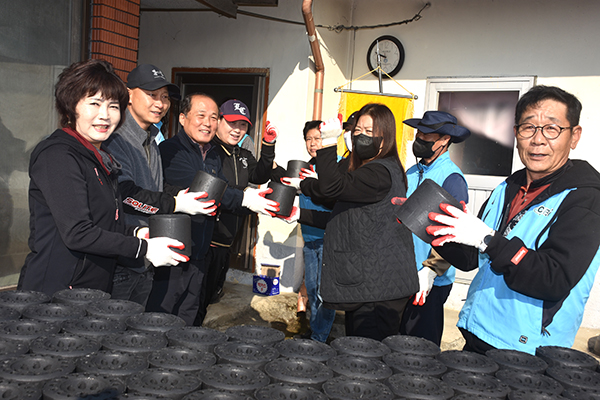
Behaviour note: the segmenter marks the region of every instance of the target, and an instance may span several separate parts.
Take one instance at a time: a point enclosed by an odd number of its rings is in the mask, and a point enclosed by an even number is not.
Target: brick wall
[[[140,0],[93,0],[92,7],[91,40],[91,58],[103,59],[112,63],[118,75],[125,81],[128,73],[137,65],[139,29]]]

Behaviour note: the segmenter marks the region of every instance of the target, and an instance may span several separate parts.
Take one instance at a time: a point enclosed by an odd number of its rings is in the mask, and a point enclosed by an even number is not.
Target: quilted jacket
[[[325,303],[360,303],[393,300],[411,296],[418,291],[418,280],[411,232],[404,226],[398,223],[394,215],[394,207],[391,203],[391,198],[396,196],[407,197],[400,168],[392,158],[370,161],[383,164],[391,174],[392,185],[386,197],[379,202],[367,204],[337,201],[333,209],[331,218],[327,224],[324,238],[323,261],[321,284],[321,295]]]

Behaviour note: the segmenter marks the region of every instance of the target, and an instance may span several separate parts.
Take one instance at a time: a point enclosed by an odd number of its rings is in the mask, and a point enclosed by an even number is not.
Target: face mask
[[[432,148],[435,142],[429,142],[417,137],[413,143],[413,153],[415,157],[427,159],[433,157],[435,153]]]
[[[379,145],[375,144],[374,138],[361,133],[361,134],[353,136],[353,148],[357,155],[361,160],[369,159],[374,157],[380,152]],[[380,144],[380,139],[376,141]]]
[[[347,148],[351,153],[352,149],[352,132],[350,131],[346,131],[344,134],[344,138],[345,144]]]

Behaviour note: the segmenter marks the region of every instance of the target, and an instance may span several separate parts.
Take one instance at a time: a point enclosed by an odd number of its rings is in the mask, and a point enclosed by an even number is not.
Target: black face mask
[[[381,142],[380,138],[376,138],[376,141],[374,138],[361,133],[361,134],[353,136],[352,151],[356,153],[358,157],[362,160],[369,159],[374,157],[378,154],[380,150],[379,146]]]
[[[413,143],[413,153],[415,157],[422,158],[426,158],[424,159],[430,158],[434,156],[435,152],[432,150],[433,146],[436,142],[429,142],[417,137]]]

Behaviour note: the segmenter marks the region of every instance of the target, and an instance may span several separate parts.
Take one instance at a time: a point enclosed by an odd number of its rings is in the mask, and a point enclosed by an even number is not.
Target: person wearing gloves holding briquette
[[[430,179],[439,185],[457,200],[468,203],[468,187],[462,171],[450,158],[448,150],[451,144],[463,142],[471,135],[469,130],[457,124],[456,118],[451,114],[441,111],[426,111],[422,118],[405,119],[404,124],[417,129],[412,151],[419,161],[407,171],[408,188],[407,195],[411,195],[425,179]],[[407,305],[402,320],[400,334],[421,337],[440,345],[444,326],[444,304],[450,293],[455,276],[455,268],[451,266],[432,249],[432,246],[413,234],[416,262],[420,288],[413,301]]]
[[[222,164],[222,171],[230,187],[244,191],[249,184],[260,185],[266,183],[271,179],[278,180],[278,169],[274,169],[275,147],[278,131],[277,127],[268,120],[262,136],[260,152],[260,157],[257,161],[250,151],[240,146],[240,142],[246,135],[251,126],[250,115],[250,110],[246,104],[236,98],[224,102],[220,107],[220,114],[216,134],[211,143]],[[242,232],[241,228],[248,215],[253,214],[252,210],[245,208],[241,211],[234,212],[222,207],[218,210],[210,244],[206,257],[207,268],[206,289],[203,293],[199,313],[193,325],[201,326],[206,313],[206,309],[211,302],[216,301],[223,295],[223,287],[229,267],[232,245]]]
[[[582,133],[579,118],[582,106],[575,96],[557,87],[535,86],[520,98],[516,106],[514,131],[519,156],[525,167],[510,176],[494,190],[479,212],[479,217],[473,216],[465,206],[463,210],[442,203],[440,207],[445,213],[431,213],[432,226],[427,227],[427,232],[438,237],[431,243],[447,261],[458,268],[469,270],[480,268],[469,288],[466,301],[459,315],[458,326],[466,341],[464,350],[482,353],[494,348],[519,350],[533,355],[540,346],[571,347],[582,320],[584,309],[600,263],[600,234],[600,174],[586,161],[569,159],[571,150],[576,148]]]
[[[186,213],[192,215],[213,213],[216,208],[214,201],[204,201],[205,193],[191,193],[186,188],[170,185],[164,182],[158,144],[156,139],[160,132],[156,126],[168,112],[172,101],[180,99],[180,92],[177,86],[167,81],[162,71],[156,66],[149,64],[141,64],[132,70],[127,76],[127,88],[129,95],[129,103],[124,115],[126,121],[101,146],[122,165],[117,175],[125,213],[124,217],[127,224],[149,226],[149,216],[157,214]],[[145,306],[152,287],[154,267],[142,259],[120,258],[114,274],[111,298],[133,301]]]
[[[183,244],[177,240],[166,238],[147,238],[149,229],[125,225],[122,200],[116,176],[121,165],[100,147],[123,122],[129,98],[124,82],[115,73],[111,64],[105,61],[93,59],[72,64],[60,74],[55,89],[56,107],[60,117],[61,128],[39,143],[32,152],[29,169],[30,181],[29,194],[30,224],[29,253],[22,268],[17,289],[43,292],[51,296],[57,291],[70,288],[90,288],[110,292],[117,259],[123,257],[143,260],[144,258],[156,266],[173,266],[188,260],[170,248],[182,248]]]
[[[216,135],[220,114],[216,101],[208,94],[194,93],[185,96],[180,107],[179,121],[182,127],[175,136],[162,142],[159,146],[165,180],[172,185],[187,187],[192,183],[198,171],[202,170],[223,180],[227,181],[222,169],[222,163],[215,144],[211,142]],[[192,325],[198,316],[206,283],[206,255],[212,238],[216,217],[212,215],[194,215],[192,219],[192,254],[189,262],[183,264],[179,267],[167,270],[159,269],[155,276],[146,311],[167,312],[180,316],[188,325]],[[243,190],[227,186],[218,209],[241,213],[251,211],[267,215],[278,210],[280,204],[264,197],[273,190],[248,187]]]
[[[322,149],[317,150],[316,165],[318,179],[307,177],[300,182],[301,192],[310,197],[330,199],[336,201],[328,219],[323,218],[323,211],[294,209],[287,221],[297,220],[301,223],[325,228],[320,293],[325,307],[345,311],[345,323],[346,335],[359,336],[380,340],[388,336],[398,334],[404,309],[410,297],[416,293],[419,287],[411,232],[392,217],[394,206],[390,200],[396,196],[406,196],[406,177],[397,152],[395,119],[391,110],[386,105],[370,103],[366,105],[358,112],[352,134],[352,151],[350,156],[338,163],[336,154],[338,137],[344,132],[340,118],[331,119],[321,124]]]

